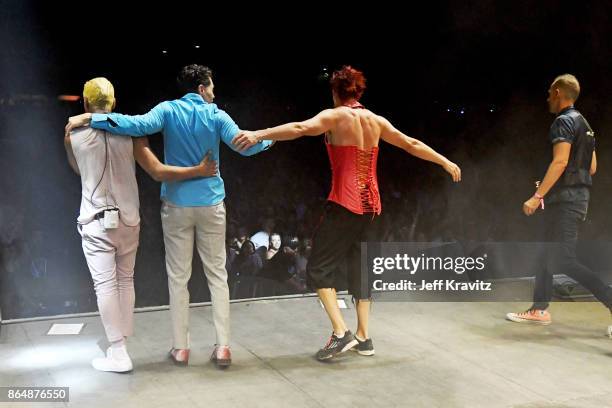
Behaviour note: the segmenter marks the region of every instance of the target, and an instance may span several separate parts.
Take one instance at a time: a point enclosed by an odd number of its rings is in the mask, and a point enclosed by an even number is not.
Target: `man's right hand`
[[[218,166],[216,161],[212,160],[211,155],[211,151],[209,150],[201,162],[197,167],[198,171],[198,177],[212,177],[218,175]]]
[[[90,113],[86,113],[79,115],[70,117],[67,124],[65,128],[65,134],[69,134],[73,129],[85,126],[89,124],[91,120],[92,114]]]

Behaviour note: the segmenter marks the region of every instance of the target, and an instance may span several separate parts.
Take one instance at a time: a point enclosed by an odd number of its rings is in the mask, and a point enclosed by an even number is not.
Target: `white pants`
[[[134,285],[134,268],[139,239],[140,226],[129,227],[121,222],[118,228],[105,230],[102,220],[94,220],[84,225],[78,225],[78,230],[82,238],[82,247],[92,277],[97,298],[98,307],[107,337],[110,342],[118,341],[133,334],[133,319],[135,298]]]
[[[217,345],[228,345],[230,332],[229,309],[229,290],[227,281],[225,241],[226,227],[226,216],[224,202],[208,207],[178,207],[166,202],[162,206],[161,215],[164,237],[169,290],[170,306],[173,328],[174,349],[189,349],[189,299],[188,282],[191,277],[194,239],[201,258],[211,296],[213,320],[216,331]]]

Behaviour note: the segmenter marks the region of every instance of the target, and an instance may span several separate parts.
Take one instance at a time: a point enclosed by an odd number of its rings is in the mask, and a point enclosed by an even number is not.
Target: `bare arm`
[[[546,195],[558,180],[565,170],[567,166],[571,148],[571,144],[567,142],[559,142],[553,145],[553,159],[549,166],[544,178],[536,192],[538,194],[542,196]]]
[[[596,152],[594,151],[593,150],[592,159],[590,170],[590,174],[591,176],[595,174],[597,170],[597,161]]]
[[[147,137],[133,138],[134,157],[140,166],[156,181],[176,181],[199,177],[211,177],[216,175],[218,171],[216,162],[211,159],[208,152],[199,165],[191,167],[172,166],[161,163],[149,146],[149,142]]]
[[[81,175],[72,149],[70,137],[70,133],[65,133],[64,140],[64,144],[66,151],[68,161],[70,166],[77,175]]]
[[[336,117],[336,111],[333,109],[328,109],[321,112],[312,118],[301,122],[294,122],[263,130],[259,130],[254,132],[242,131],[236,136],[232,142],[241,151],[247,149],[252,146],[261,141],[266,140],[282,141],[293,140],[303,136],[317,136],[325,133],[333,128]]]
[[[424,143],[414,138],[409,137],[398,130],[385,118],[379,116],[381,128],[381,138],[385,141],[404,150],[410,154],[421,159],[435,163],[441,166],[453,177],[453,181],[457,182],[461,180],[461,171],[459,167]]]
[[[567,142],[559,142],[553,145],[553,159],[548,168],[544,178],[538,187],[535,194],[523,204],[523,212],[527,215],[533,215],[537,209],[541,205],[541,198],[545,196],[559,179],[567,167],[571,148],[571,144]]]
[[[86,126],[90,124],[91,120],[92,114],[87,112],[82,114],[70,117],[65,127],[65,131],[67,134],[76,128]]]

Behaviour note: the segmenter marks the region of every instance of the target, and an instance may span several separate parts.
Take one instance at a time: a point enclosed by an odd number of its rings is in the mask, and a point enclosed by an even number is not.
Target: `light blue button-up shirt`
[[[92,114],[91,127],[105,130],[114,134],[133,136],[143,136],[163,132],[165,164],[185,167],[199,164],[207,151],[211,150],[211,156],[220,166],[219,157],[220,140],[236,151],[235,147],[231,142],[240,130],[228,114],[214,104],[206,102],[201,96],[195,93],[188,93],[180,99],[162,102],[144,115],[125,115],[116,113],[104,114]],[[224,182],[219,173],[215,177],[198,178],[181,181],[162,183],[161,198],[181,207],[210,206],[217,204],[225,198]],[[239,153],[246,156],[253,155],[267,149],[273,142],[265,141]]]

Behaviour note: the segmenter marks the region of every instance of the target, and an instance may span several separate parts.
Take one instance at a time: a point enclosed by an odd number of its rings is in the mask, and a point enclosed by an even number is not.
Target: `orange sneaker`
[[[514,322],[521,323],[529,323],[543,325],[548,325],[552,322],[551,315],[549,312],[545,310],[530,309],[526,311],[519,313],[509,313],[506,315],[506,319]]]

